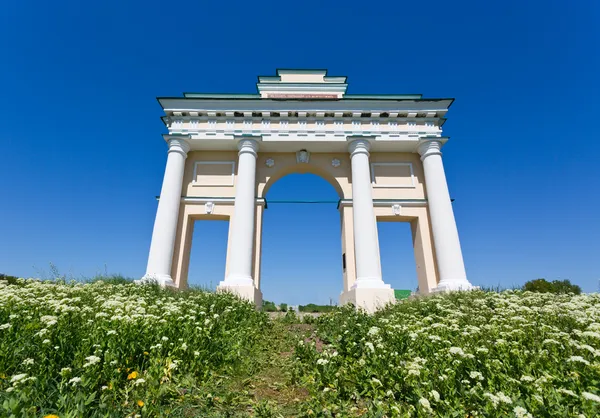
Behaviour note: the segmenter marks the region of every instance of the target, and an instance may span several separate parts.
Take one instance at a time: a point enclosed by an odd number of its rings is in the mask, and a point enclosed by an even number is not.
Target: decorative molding
[[[192,182],[192,186],[201,187],[229,187],[234,186],[235,176],[235,161],[196,161],[194,164],[193,177]],[[198,175],[198,165],[231,165],[231,181],[226,184],[199,184],[196,182]]]
[[[402,207],[427,207],[428,203],[426,199],[373,199],[373,207],[390,207],[396,204],[400,205]],[[352,207],[352,199],[341,199],[339,202],[339,208],[348,207]]]
[[[384,163],[371,163],[371,172],[372,186],[375,188],[415,188],[415,181],[413,168],[412,163],[408,162],[388,162]],[[375,172],[375,166],[408,166],[410,170],[410,174],[411,184],[409,185],[379,185],[376,183]]]
[[[275,164],[275,160],[273,158],[269,158],[265,161],[265,165],[270,168],[274,166]]]
[[[310,152],[309,152],[306,150],[299,150],[301,151],[297,151],[296,154],[297,163],[308,163],[310,158]]]
[[[392,207],[392,211],[394,215],[399,216],[401,213],[401,205],[399,204],[393,204]]]
[[[334,168],[338,168],[341,164],[341,161],[339,159],[335,158],[333,158],[331,163]]]
[[[208,214],[212,214],[214,209],[214,202],[210,201],[205,203],[205,213]]]
[[[186,196],[182,196],[181,202],[188,204],[201,204],[212,203],[214,204],[219,203],[223,204],[234,205],[235,201],[235,197],[206,197]],[[259,206],[265,206],[267,201],[263,198],[256,198],[256,204]]]

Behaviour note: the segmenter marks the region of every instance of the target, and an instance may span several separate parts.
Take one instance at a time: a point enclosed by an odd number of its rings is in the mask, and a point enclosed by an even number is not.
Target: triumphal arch
[[[265,195],[274,182],[290,173],[315,173],[331,183],[339,195],[343,281],[340,303],[350,302],[369,311],[394,300],[394,292],[382,277],[377,227],[377,221],[397,221],[411,223],[419,291],[425,294],[435,291],[472,288],[466,276],[458,233],[443,166],[441,149],[448,139],[442,135],[442,126],[453,99],[427,99],[419,95],[347,95],[346,77],[328,76],[326,70],[280,70],[275,75],[258,77],[257,94],[205,94],[187,93],[180,97],[164,97],[158,99],[165,113],[163,120],[169,131],[163,136],[168,145],[168,157],[155,221],[145,279],[154,280],[165,286],[186,287],[194,223],[198,219],[230,219],[225,275],[217,290],[233,292],[260,305],[263,301],[260,289],[262,221],[266,205]]]

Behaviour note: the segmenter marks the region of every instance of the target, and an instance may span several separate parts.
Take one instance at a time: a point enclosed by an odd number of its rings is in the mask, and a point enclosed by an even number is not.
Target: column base
[[[474,290],[479,289],[479,286],[473,286],[469,281],[465,279],[466,280],[443,280],[439,282],[437,287],[430,290],[430,293],[435,293],[457,291],[463,291]]]
[[[255,304],[258,310],[262,307],[262,292],[255,287],[253,283],[249,285],[239,285],[234,282],[230,282],[229,280],[224,280],[226,281],[221,281],[217,287],[217,292],[225,292],[232,293],[236,295],[245,300],[247,300]]]
[[[385,287],[372,288],[356,286],[340,295],[340,305],[344,305],[350,303],[354,304],[358,308],[363,309],[368,313],[373,313],[377,310],[382,308],[391,303],[395,303],[395,297],[393,289],[388,285],[384,285]]]
[[[140,280],[134,280],[134,283],[139,285],[148,284],[157,284],[163,287],[176,287],[175,283],[172,279],[170,275],[151,274],[147,273],[147,274],[143,276]]]
[[[254,286],[254,282],[251,276],[234,275],[230,275],[225,278],[225,280],[220,282],[218,286]]]
[[[385,283],[380,277],[365,277],[361,278],[359,277],[352,286],[352,289],[356,288],[375,289],[391,289],[390,285]]]

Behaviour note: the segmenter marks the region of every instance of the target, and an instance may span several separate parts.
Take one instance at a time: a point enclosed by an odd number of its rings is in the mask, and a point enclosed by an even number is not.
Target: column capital
[[[349,153],[353,156],[353,155],[361,153],[366,154],[367,156],[371,155],[369,153],[371,146],[371,144],[369,140],[365,138],[355,138],[349,137],[350,142],[348,146]]]
[[[243,138],[238,141],[238,148],[239,152],[238,155],[240,155],[244,153],[249,153],[257,157],[257,153],[259,148],[258,142],[256,139],[250,138]]]
[[[423,160],[427,157],[431,155],[442,155],[441,149],[442,145],[442,141],[435,139],[420,139],[417,149],[418,152],[421,156],[421,160]]]
[[[189,151],[191,147],[187,140],[183,139],[176,139],[172,138],[167,141],[169,148],[168,152],[176,152],[181,154],[186,158]]]

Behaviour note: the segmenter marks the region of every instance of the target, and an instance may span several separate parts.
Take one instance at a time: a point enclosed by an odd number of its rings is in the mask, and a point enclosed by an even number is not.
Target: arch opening
[[[386,283],[390,284],[393,289],[403,292],[417,292],[419,287],[415,262],[414,238],[410,221],[402,222],[392,220],[377,218],[378,240],[380,248],[380,259],[383,279]]]
[[[325,178],[311,172],[305,171],[290,173],[269,179],[262,195],[268,201],[328,201],[333,203],[325,204],[303,204],[285,203],[269,205],[262,222],[262,238],[260,286],[264,300],[293,306],[310,304],[327,305],[337,303],[343,282],[340,215],[336,203],[341,197],[333,184]]]

